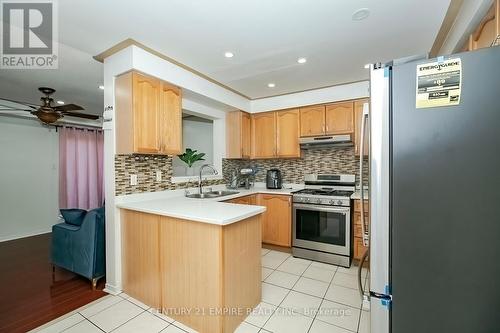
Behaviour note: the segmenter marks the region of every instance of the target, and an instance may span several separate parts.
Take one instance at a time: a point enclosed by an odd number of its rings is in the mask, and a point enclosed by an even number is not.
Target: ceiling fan
[[[41,97],[42,105],[39,105],[31,103],[12,100],[0,97],[0,102],[3,100],[20,104],[21,104],[27,107],[23,109],[17,108],[10,108],[5,105],[0,105],[0,111],[27,111],[34,115],[42,122],[46,124],[52,124],[65,116],[67,116],[95,120],[99,119],[99,116],[77,112],[74,111],[84,110],[84,108],[75,104],[68,104],[57,106],[53,106],[54,102],[54,99],[50,97],[56,90],[52,88],[45,87],[41,87],[37,89],[46,96]]]

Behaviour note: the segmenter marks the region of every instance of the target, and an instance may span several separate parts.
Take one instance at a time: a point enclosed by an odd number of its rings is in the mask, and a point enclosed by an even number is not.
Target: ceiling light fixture
[[[225,52],[224,55],[226,58],[231,58],[235,55],[231,52]]]
[[[366,19],[370,14],[370,10],[367,8],[363,8],[359,9],[353,13],[352,18],[353,21],[360,21]]]
[[[104,85],[99,85],[98,88],[102,90],[104,90]]]
[[[365,64],[364,67],[365,69],[369,69],[370,68],[370,64]]]
[[[276,86],[275,83],[268,83],[267,87],[268,86],[270,88],[274,88]]]
[[[61,105],[65,104],[65,102],[60,100],[59,99],[56,103],[60,105]]]
[[[300,57],[302,58],[298,58],[297,62],[300,64],[303,64],[307,62],[307,59],[304,57]]]

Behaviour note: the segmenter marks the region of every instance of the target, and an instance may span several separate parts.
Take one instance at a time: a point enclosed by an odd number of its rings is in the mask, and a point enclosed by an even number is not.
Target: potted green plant
[[[194,173],[193,164],[198,161],[204,161],[205,159],[204,160],[205,153],[198,153],[197,150],[193,150],[190,148],[186,148],[186,150],[183,154],[179,155],[178,156],[180,160],[187,164],[186,173],[186,175],[190,176],[194,175]]]

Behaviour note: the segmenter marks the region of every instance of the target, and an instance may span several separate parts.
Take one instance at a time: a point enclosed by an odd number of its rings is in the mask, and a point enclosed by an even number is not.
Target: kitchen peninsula
[[[200,332],[233,332],[249,313],[261,300],[261,213],[265,211],[265,207],[234,204],[200,199],[191,199],[180,196],[149,200],[126,202],[116,205],[121,208],[122,224],[122,275],[124,292],[152,307],[159,309],[166,315]]]

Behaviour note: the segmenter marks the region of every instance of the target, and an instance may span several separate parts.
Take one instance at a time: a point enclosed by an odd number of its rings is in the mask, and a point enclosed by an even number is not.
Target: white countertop
[[[128,195],[116,197],[116,206],[120,208],[188,220],[219,225],[227,225],[259,214],[264,212],[266,208],[262,206],[237,204],[220,202],[248,195],[260,193],[272,194],[291,195],[292,191],[296,191],[304,187],[297,185],[293,185],[289,188],[285,188],[277,190],[266,189],[261,183],[257,183],[256,186],[248,190],[244,189],[235,189],[240,193],[232,195],[208,199],[185,198],[183,190],[166,191],[150,193]],[[225,185],[218,185],[205,187],[206,188],[210,187],[214,190],[219,190],[226,189]],[[192,188],[190,193],[195,193],[196,189]]]

